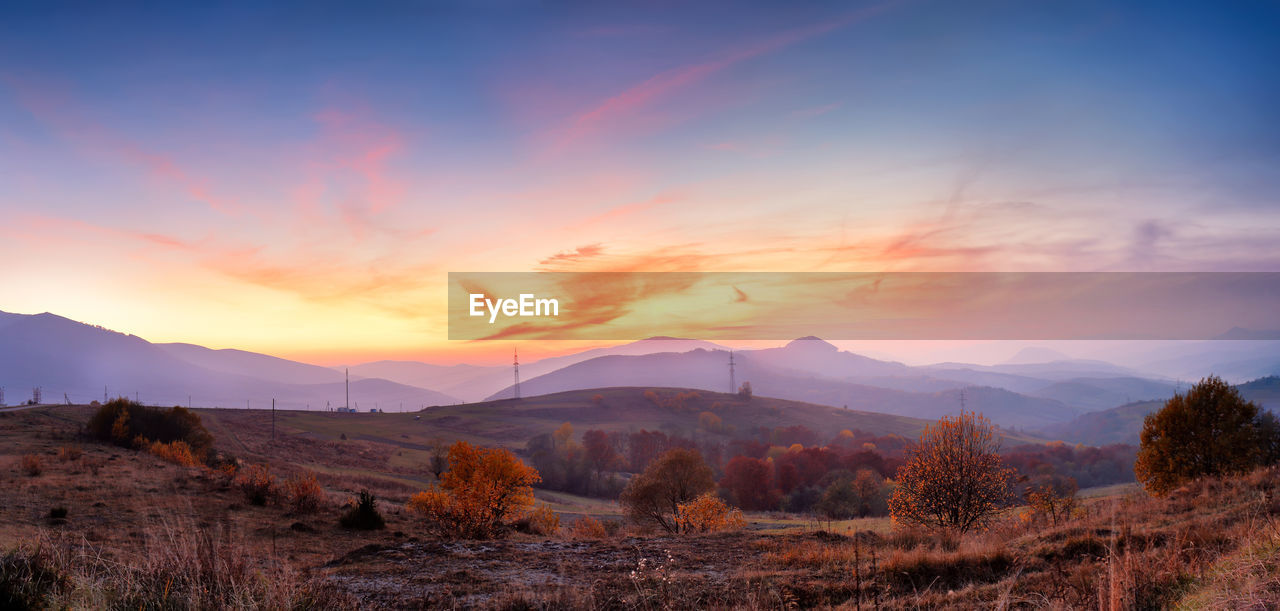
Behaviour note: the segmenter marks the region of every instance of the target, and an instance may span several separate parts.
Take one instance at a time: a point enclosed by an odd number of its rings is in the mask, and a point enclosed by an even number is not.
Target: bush
[[[541,480],[536,470],[524,464],[508,450],[480,448],[461,441],[451,445],[448,455],[449,470],[441,475],[440,487],[412,495],[407,505],[408,509],[424,517],[440,534],[448,536],[483,538],[493,536],[501,530],[506,520],[524,513],[534,504],[532,484]]]
[[[78,446],[63,446],[59,448],[58,457],[61,462],[68,462],[77,460],[81,458],[84,452]]]
[[[50,598],[68,585],[68,577],[57,569],[42,549],[33,551],[23,550],[13,550],[0,557],[0,609],[42,609],[50,606]]]
[[[674,520],[680,505],[714,490],[715,484],[712,471],[698,451],[690,449],[676,448],[668,451],[648,466],[642,474],[631,479],[620,498],[629,519],[638,524],[657,526],[670,533],[680,532],[680,524]]]
[[[157,441],[151,443],[147,448],[148,452],[164,460],[181,466],[190,467],[198,466],[200,464],[193,453],[189,445],[183,441],[175,441],[167,443]]]
[[[545,536],[550,536],[555,534],[559,530],[560,524],[560,516],[556,513],[548,505],[539,505],[531,513],[529,519],[529,527],[531,532]]]
[[[38,456],[34,454],[26,454],[21,457],[20,462],[21,471],[27,475],[33,477],[39,476],[43,470],[41,462]]]
[[[251,504],[261,506],[266,505],[276,491],[276,480],[270,473],[268,467],[264,465],[254,464],[237,472],[233,485],[240,490]]]
[[[347,509],[340,518],[339,523],[346,528],[360,530],[373,530],[385,528],[385,520],[376,507],[376,497],[367,490],[362,490],[357,498],[350,501]]]
[[[609,533],[604,525],[593,517],[589,515],[584,515],[573,521],[566,529],[566,533],[569,538],[578,539],[603,539],[608,537]]]
[[[693,532],[702,533],[741,529],[746,524],[741,511],[731,508],[712,493],[706,493],[691,501],[679,504],[674,516],[674,520],[680,532]]]
[[[53,521],[60,521],[65,520],[68,514],[67,508],[59,506],[51,508],[48,515],[48,518]]]
[[[188,409],[178,406],[165,410],[144,406],[124,398],[118,398],[99,407],[86,425],[88,432],[98,439],[128,448],[139,436],[148,444],[153,441],[168,443],[179,441],[185,442],[195,456],[203,458],[213,444],[213,437],[204,427],[198,415]]]
[[[325,498],[324,491],[318,483],[315,473],[307,473],[303,475],[294,476],[285,482],[285,491],[289,504],[293,512],[297,514],[313,513],[323,505]]]

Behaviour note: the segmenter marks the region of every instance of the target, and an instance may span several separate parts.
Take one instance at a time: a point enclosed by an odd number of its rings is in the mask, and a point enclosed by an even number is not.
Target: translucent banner
[[[1280,339],[1280,272],[945,273],[766,272],[450,272],[448,301],[449,337],[455,340],[539,339],[562,340],[631,340],[657,336],[687,337],[709,340],[786,340],[810,335],[832,340],[900,339],[904,340],[1197,339]]]

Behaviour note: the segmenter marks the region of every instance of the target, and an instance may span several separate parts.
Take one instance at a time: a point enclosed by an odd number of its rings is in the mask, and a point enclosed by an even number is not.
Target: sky
[[[447,273],[493,271],[1280,271],[1280,3],[930,2],[863,3],[271,3],[168,3],[128,7],[50,2],[5,3],[0,16],[0,311],[50,312],[148,338],[245,349],[327,364],[387,358],[500,363],[508,357],[511,342],[449,342],[446,311]],[[586,344],[531,342],[521,350],[550,355]]]

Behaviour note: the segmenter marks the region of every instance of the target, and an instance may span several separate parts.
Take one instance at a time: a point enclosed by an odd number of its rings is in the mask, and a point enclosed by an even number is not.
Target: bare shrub
[[[44,471],[40,459],[36,454],[24,454],[20,460],[20,468],[22,472],[31,477],[39,476]]]
[[[59,448],[58,455],[59,460],[63,462],[69,462],[78,460],[82,457],[83,453],[82,449],[77,446],[63,446]]]

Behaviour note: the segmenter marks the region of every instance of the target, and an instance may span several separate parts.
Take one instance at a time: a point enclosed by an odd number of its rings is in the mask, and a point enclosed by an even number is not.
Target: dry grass
[[[515,534],[497,541],[458,542],[433,539],[392,500],[384,507],[385,531],[350,531],[337,525],[339,508],[327,505],[308,515],[295,512],[286,489],[281,503],[251,506],[227,474],[175,466],[147,453],[87,443],[76,460],[51,460],[75,442],[79,422],[70,407],[6,415],[0,424],[0,485],[7,493],[0,510],[0,571],[22,596],[37,596],[53,607],[273,608],[319,606],[481,608],[767,608],[796,607],[973,608],[1047,607],[1054,608],[1276,608],[1280,600],[1280,470],[1262,470],[1240,478],[1199,481],[1157,500],[1140,493],[1086,500],[1078,516],[1055,527],[1031,527],[1011,516],[988,531],[959,538],[908,530],[843,534],[745,532],[675,537],[610,535],[606,525],[588,516],[568,523],[556,537]],[[317,474],[315,482],[325,496],[341,493],[365,478],[387,484],[387,489],[413,488],[388,470],[379,476]],[[297,474],[305,463],[229,448],[284,475]],[[26,476],[20,468],[24,454],[44,458],[41,477]],[[67,508],[65,519],[51,521],[51,508]],[[249,448],[263,443],[238,430]]]

